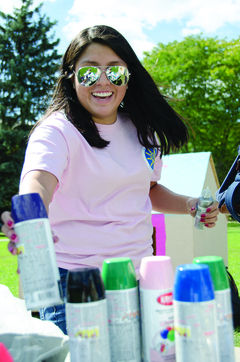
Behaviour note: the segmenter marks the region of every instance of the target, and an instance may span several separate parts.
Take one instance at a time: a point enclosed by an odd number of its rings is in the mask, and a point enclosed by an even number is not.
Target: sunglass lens
[[[98,80],[100,78],[101,72],[97,67],[83,67],[79,69],[77,77],[78,77],[78,81],[82,86],[89,87],[95,84]]]
[[[111,83],[115,84],[113,85],[121,86],[126,85],[129,79],[129,73],[127,68],[122,66],[114,66],[107,68],[106,73],[106,74]]]

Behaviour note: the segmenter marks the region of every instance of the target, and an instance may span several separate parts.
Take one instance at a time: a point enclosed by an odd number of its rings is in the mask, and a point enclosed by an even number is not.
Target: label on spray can
[[[177,362],[192,362],[195,355],[198,361],[211,362],[219,361],[217,333],[216,318],[216,309],[215,300],[213,300],[202,302],[182,302],[174,300],[174,313],[175,335],[175,339],[177,354]]]
[[[220,362],[224,362],[226,361],[231,362],[235,362],[234,350],[233,327],[232,313],[231,296],[231,292],[230,288],[223,290],[215,291],[215,296],[217,312],[217,326],[218,330],[219,346]]]
[[[175,362],[175,353],[174,330],[173,302],[172,293],[172,289],[160,290],[152,290],[140,288],[141,312],[142,325],[144,362],[150,362],[154,361],[163,362]]]
[[[109,344],[109,340],[107,318],[107,303],[106,299],[89,303],[66,303],[66,313],[67,329],[69,340],[71,355],[71,362],[95,362],[99,361],[110,362]]]
[[[193,264],[203,265],[207,265],[209,269],[213,283],[214,289],[214,293],[216,304],[217,319],[218,339],[219,352],[220,362],[235,362],[234,351],[234,341],[233,326],[232,313],[231,290],[229,284],[229,280],[224,263],[223,258],[219,256],[201,256],[193,259]]]
[[[16,244],[18,256],[18,262],[27,310],[33,310],[54,305],[58,305],[62,303],[59,290],[60,286],[60,279],[59,270],[57,266],[51,230],[49,220],[44,218],[40,218],[16,223],[14,229],[18,236],[19,242]]]
[[[108,315],[109,333],[111,343],[110,347],[111,353],[111,361],[140,362],[141,360],[140,331],[138,296],[138,289],[136,286],[135,288],[119,290],[107,290],[105,291],[107,302]]]

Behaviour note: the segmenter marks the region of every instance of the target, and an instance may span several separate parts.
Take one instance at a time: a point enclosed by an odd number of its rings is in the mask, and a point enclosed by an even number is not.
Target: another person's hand
[[[230,213],[227,208],[225,203],[224,205],[223,203],[223,205],[220,209],[219,207],[219,212],[221,213],[230,215]],[[240,214],[240,205],[234,204],[235,208],[237,213]]]
[[[226,204],[224,204],[220,209],[219,207],[219,212],[225,214],[229,214],[230,216],[230,214],[226,206]]]
[[[213,204],[208,207],[206,213],[201,214],[201,218],[200,222],[202,222],[207,228],[211,228],[215,226],[218,219],[217,216],[219,213],[218,204],[219,206],[219,204],[216,200]],[[188,209],[191,216],[195,217],[197,209],[197,206],[198,198],[190,198],[188,201]]]

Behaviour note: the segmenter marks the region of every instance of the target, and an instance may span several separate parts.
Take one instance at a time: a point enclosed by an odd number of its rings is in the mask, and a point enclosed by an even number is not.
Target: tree
[[[46,97],[51,90],[55,80],[55,75],[59,65],[60,56],[56,49],[60,39],[53,41],[53,35],[48,36],[48,33],[56,23],[56,21],[52,22],[45,15],[41,16],[40,11],[42,4],[33,10],[29,10],[34,0],[22,0],[22,5],[20,9],[15,9],[12,15],[7,15],[0,11],[0,17],[4,20],[5,24],[0,27],[0,69],[1,73],[0,80],[0,118],[2,122],[2,127],[8,129],[15,125],[33,124],[43,112],[45,107]]]
[[[1,130],[0,133],[0,214],[6,210],[10,210],[11,202],[11,197],[18,193],[19,180],[25,153],[26,143],[27,139],[27,135],[26,131],[22,130],[12,129],[14,130]]]
[[[195,135],[191,131],[189,143],[183,148],[181,152],[197,152],[208,151],[212,152],[220,183],[223,179],[236,156],[237,147],[240,142],[240,104],[239,100],[240,94],[240,48],[239,39],[230,41],[213,38],[205,38],[200,35],[186,37],[182,42],[175,41],[166,45],[161,43],[150,52],[144,54],[143,64],[149,71],[156,82],[161,85],[161,89],[164,94],[177,100],[170,102],[178,113],[182,115],[190,123]]]
[[[9,207],[11,202],[10,195],[12,196],[18,192],[19,179],[24,157],[27,140],[27,136],[31,127],[42,115],[46,107],[47,102],[51,95],[61,57],[56,48],[59,43],[59,39],[54,40],[56,34],[50,32],[56,23],[56,21],[51,22],[45,15],[41,15],[41,10],[42,4],[31,11],[33,0],[22,0],[21,8],[15,8],[12,15],[0,12],[0,17],[2,20],[0,27],[0,153],[0,211]]]

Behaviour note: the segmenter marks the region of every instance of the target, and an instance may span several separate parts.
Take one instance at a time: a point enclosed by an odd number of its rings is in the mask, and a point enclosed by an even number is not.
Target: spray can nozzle
[[[208,186],[204,191],[203,189],[202,195],[204,199],[209,199],[211,196],[211,192]]]

